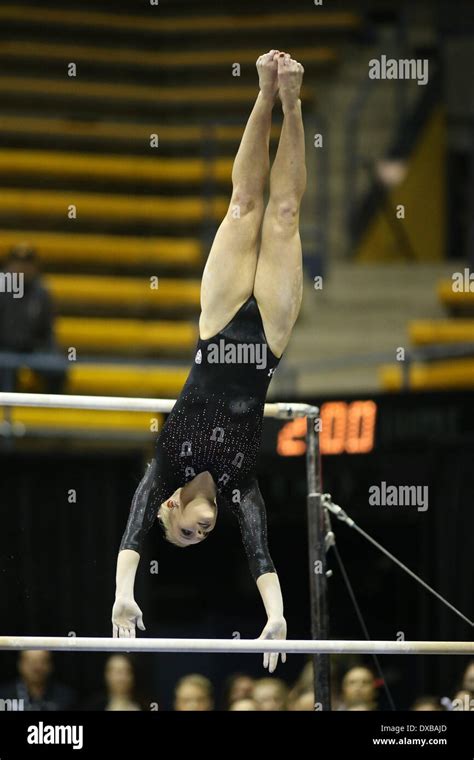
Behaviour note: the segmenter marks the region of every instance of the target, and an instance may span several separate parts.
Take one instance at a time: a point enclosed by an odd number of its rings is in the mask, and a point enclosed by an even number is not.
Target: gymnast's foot
[[[277,66],[276,56],[280,52],[276,50],[270,50],[268,53],[264,54],[257,59],[256,65],[258,73],[260,90],[264,96],[273,99],[275,99],[278,89]]]
[[[304,71],[303,66],[297,61],[293,59],[288,54],[280,53],[275,54],[274,60],[277,62],[278,72],[278,86],[280,98],[282,102],[283,109],[293,108],[297,104],[299,100]]]

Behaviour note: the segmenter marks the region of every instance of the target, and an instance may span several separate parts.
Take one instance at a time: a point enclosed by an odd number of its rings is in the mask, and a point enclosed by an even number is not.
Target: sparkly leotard
[[[256,580],[262,573],[275,571],[268,549],[265,505],[259,489],[256,474],[257,457],[261,441],[264,404],[269,383],[280,360],[273,354],[268,345],[256,299],[252,294],[225,327],[212,338],[198,340],[193,365],[182,391],[166,421],[156,443],[156,453],[135,493],[120,549],[133,549],[140,552],[144,537],[156,518],[159,507],[177,489],[205,470],[210,472],[216,485],[218,504],[225,503],[238,518],[243,541],[252,575]]]

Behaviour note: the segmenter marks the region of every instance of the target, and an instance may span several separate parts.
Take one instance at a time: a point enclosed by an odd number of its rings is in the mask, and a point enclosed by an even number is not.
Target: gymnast
[[[260,89],[232,167],[233,190],[228,210],[216,234],[202,276],[199,333],[194,362],[184,386],[157,439],[155,454],[136,490],[118,554],[116,576],[116,596],[112,613],[113,637],[135,637],[135,627],[145,631],[142,613],[134,598],[134,582],[145,535],[158,518],[167,540],[181,548],[204,542],[214,529],[219,506],[225,505],[237,516],[251,573],[257,585],[268,619],[260,639],[286,639],[286,625],[279,579],[268,549],[265,505],[256,478],[256,462],[261,440],[264,405],[269,383],[287,345],[300,308],[302,296],[302,255],[299,231],[299,208],[306,184],[305,149],[300,94],[304,68],[285,53],[273,49],[256,60]],[[269,201],[264,209],[264,191],[269,168],[269,145],[272,111],[278,94],[282,103],[283,121],[278,148],[270,175]],[[278,653],[264,654],[263,665],[273,673],[278,661]]]

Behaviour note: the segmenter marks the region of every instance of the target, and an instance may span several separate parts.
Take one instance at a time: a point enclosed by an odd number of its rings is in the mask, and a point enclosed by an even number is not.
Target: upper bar
[[[324,653],[405,654],[474,654],[474,642],[460,641],[390,641],[308,640],[214,639],[129,638],[85,637],[52,637],[2,636],[0,640],[0,650],[24,650],[39,649],[55,651],[66,650],[72,651],[175,652],[230,653],[253,653],[280,652],[306,654]]]
[[[18,406],[100,410],[131,411],[160,412],[167,413],[171,411],[176,401],[175,399],[167,399],[135,398],[103,396],[69,395],[30,393],[0,392],[0,406]],[[310,414],[318,413],[318,408],[307,404],[299,403],[278,402],[265,404],[264,416],[269,417],[291,419],[298,417],[304,417]]]

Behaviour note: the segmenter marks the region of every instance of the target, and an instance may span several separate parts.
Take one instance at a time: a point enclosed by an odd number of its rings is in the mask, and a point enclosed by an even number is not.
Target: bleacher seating
[[[408,325],[408,331],[411,344],[418,349],[457,346],[464,349],[465,355],[442,358],[427,356],[424,362],[421,356],[411,363],[406,369],[399,363],[393,366],[387,365],[381,367],[379,374],[382,387],[389,391],[397,391],[406,388],[417,390],[460,389],[471,389],[474,385],[474,357],[474,329],[474,292],[466,291],[457,292],[452,286],[452,281],[444,280],[438,284],[438,297],[442,305],[454,315],[448,319],[426,320],[415,320]],[[458,316],[471,313],[472,318]]]
[[[438,285],[438,298],[446,309],[454,315],[459,315],[474,316],[474,290],[464,289],[459,291],[453,288],[453,284],[452,280],[442,280]]]
[[[341,60],[337,42],[360,34],[363,19],[356,13],[310,9],[298,0],[290,8],[279,0],[266,12],[255,13],[252,4],[246,0],[236,9],[216,12],[214,3],[205,1],[183,13],[181,5],[160,7],[160,15],[138,8],[133,12],[99,3],[93,12],[81,10],[79,2],[67,6],[53,0],[42,4],[3,4],[0,8],[1,111],[0,116],[0,256],[13,244],[26,240],[36,246],[57,311],[56,336],[61,347],[75,346],[83,353],[98,354],[97,364],[70,366],[67,393],[176,397],[186,376],[183,361],[189,362],[196,339],[199,308],[199,281],[212,233],[225,213],[229,198],[232,159],[256,92],[255,58],[274,44],[290,46],[292,54],[304,62],[306,71],[332,72]],[[54,426],[57,415],[53,410],[29,410],[28,425]],[[41,389],[41,381],[25,368],[19,373],[22,391]],[[167,365],[154,367],[138,364],[140,356],[167,360]],[[100,356],[123,357],[125,364],[100,363]],[[302,95],[309,107],[314,96],[310,86],[305,86]],[[159,289],[150,288],[150,277],[159,277]],[[231,76],[234,63],[240,63],[240,76]],[[67,75],[70,61],[76,64],[75,76]],[[158,147],[151,147],[151,136],[158,135]],[[275,123],[271,135],[272,141],[280,133]]]

